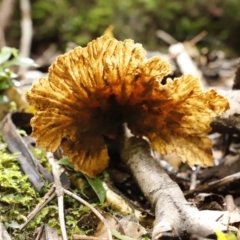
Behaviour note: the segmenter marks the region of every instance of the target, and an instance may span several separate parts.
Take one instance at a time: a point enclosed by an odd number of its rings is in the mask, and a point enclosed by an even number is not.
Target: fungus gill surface
[[[197,164],[203,166],[209,166],[213,164],[211,140],[207,137],[207,133],[211,130],[210,123],[212,119],[228,109],[228,101],[213,90],[203,92],[200,85],[199,79],[191,75],[184,75],[179,78],[172,79],[168,78],[166,84],[161,83],[162,79],[170,73],[170,68],[169,64],[157,56],[147,60],[145,56],[146,52],[140,44],[136,44],[131,40],[119,41],[105,35],[91,42],[84,48],[78,47],[67,53],[60,56],[50,66],[48,75],[38,81],[26,95],[28,101],[37,111],[31,122],[33,130],[32,134],[37,140],[38,145],[44,147],[49,151],[54,151],[61,145],[64,154],[69,156],[69,160],[73,163],[78,170],[93,178],[108,166],[109,161],[103,136],[114,138],[120,126],[126,122],[134,135],[148,137],[154,150],[164,154],[175,152],[190,165]]]

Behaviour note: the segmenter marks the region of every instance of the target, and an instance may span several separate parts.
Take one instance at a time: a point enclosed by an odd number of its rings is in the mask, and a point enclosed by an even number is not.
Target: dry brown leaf
[[[38,145],[45,147],[50,151],[54,151],[61,145],[65,153],[74,164],[78,170],[92,177],[103,171],[108,164],[107,150],[102,136],[114,137],[122,124],[126,122],[134,134],[141,136],[147,136],[152,142],[154,149],[164,153],[175,152],[190,164],[212,165],[211,148],[211,141],[205,136],[210,130],[209,124],[213,118],[228,109],[228,103],[226,99],[219,95],[213,90],[203,93],[198,79],[190,75],[185,75],[178,79],[168,79],[165,85],[161,84],[162,79],[171,72],[169,64],[158,57],[154,57],[148,60],[144,60],[146,52],[140,44],[134,44],[133,40],[118,41],[105,35],[89,43],[86,48],[78,47],[66,54],[59,56],[55,62],[50,67],[48,76],[36,83],[31,90],[27,92],[27,101],[36,108],[37,112],[31,122],[33,129],[33,135],[37,140]]]

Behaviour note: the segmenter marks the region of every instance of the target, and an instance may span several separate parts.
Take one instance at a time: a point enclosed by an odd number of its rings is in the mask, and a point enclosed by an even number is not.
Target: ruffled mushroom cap
[[[38,145],[44,147],[49,151],[54,151],[60,146],[78,170],[93,178],[108,166],[107,150],[103,138],[105,136],[114,138],[120,126],[125,122],[135,135],[148,137],[152,144],[153,149],[164,154],[175,152],[185,161],[191,165],[196,164],[203,166],[213,165],[211,140],[205,135],[211,130],[210,123],[213,118],[229,108],[228,101],[213,90],[204,93],[200,86],[199,79],[190,75],[184,75],[173,80],[168,79],[166,84],[161,84],[162,79],[170,73],[170,65],[157,56],[145,61],[145,51],[140,44],[134,44],[133,40],[118,41],[107,36],[103,36],[87,44],[86,48],[78,47],[71,51],[58,57],[56,61],[50,66],[48,76],[39,80],[26,95],[29,103],[36,108],[36,113],[31,122],[33,129],[33,135],[37,140]]]

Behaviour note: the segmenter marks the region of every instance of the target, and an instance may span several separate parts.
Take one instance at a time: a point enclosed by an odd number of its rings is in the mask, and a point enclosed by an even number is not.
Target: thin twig
[[[21,231],[42,209],[56,196],[56,193],[54,192],[55,188],[54,184],[50,189],[45,195],[43,198],[43,202],[39,203],[34,209],[27,217],[27,221],[23,224],[22,224],[20,229],[19,230]]]
[[[64,189],[61,183],[58,171],[59,166],[58,165],[55,161],[52,153],[47,153],[47,156],[48,160],[52,167],[52,172],[54,177],[54,181],[56,189],[56,193],[58,198],[58,210],[60,225],[63,240],[67,240],[67,235],[65,222],[64,211]]]
[[[200,32],[199,34],[189,41],[188,42],[188,47],[187,45],[186,49],[190,48],[194,46],[200,41],[207,35],[207,31],[203,30],[205,31]]]
[[[30,218],[33,212],[36,211],[38,214],[39,210],[37,209],[41,208],[42,209],[43,204],[44,206],[47,204],[44,204],[49,202],[49,199],[52,199],[54,194],[55,188],[55,187],[53,184],[50,189],[48,191],[44,196],[42,199],[42,200],[35,208],[27,217],[28,218]]]
[[[179,42],[171,36],[171,35],[166,32],[162,30],[157,30],[156,33],[157,37],[158,37],[163,40],[170,45],[174,45],[175,44]],[[207,35],[207,31],[203,31],[201,32],[192,39],[189,41],[188,42],[188,46],[185,48],[187,49],[194,46]]]
[[[219,188],[223,186],[225,186],[236,181],[239,181],[240,177],[240,172],[233,174],[223,178],[219,180],[213,181],[209,183],[207,183],[196,188],[192,190],[190,190],[184,193],[185,197],[189,197],[193,195],[195,193],[204,192],[208,191],[208,192],[213,190],[214,189]]]
[[[64,210],[64,195],[59,195],[58,198],[58,211],[60,223],[61,232],[62,234],[63,240],[67,240],[67,234],[65,221]]]
[[[198,168],[192,172],[191,177],[191,183],[189,189],[192,190],[196,188],[197,182],[197,176],[199,172],[198,170],[200,169]]]
[[[109,224],[108,223],[104,217],[90,204],[83,199],[72,192],[71,192],[68,190],[64,189],[64,193],[69,195],[88,207],[103,223],[107,231],[108,235],[108,239],[111,240],[112,240],[112,236]]]
[[[42,236],[44,229],[44,225],[42,225],[39,229],[37,236],[36,236],[35,240],[40,240]]]
[[[178,41],[171,36],[171,35],[166,32],[162,30],[157,30],[156,33],[157,37],[163,40],[170,45],[172,45],[178,43]]]

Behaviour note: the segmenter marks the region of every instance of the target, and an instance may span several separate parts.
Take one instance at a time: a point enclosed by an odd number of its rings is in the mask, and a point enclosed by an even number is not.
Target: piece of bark
[[[40,191],[44,185],[44,180],[41,175],[42,174],[45,179],[50,182],[53,182],[53,178],[51,174],[40,164],[29,150],[23,140],[19,133],[17,131],[16,127],[13,123],[11,118],[11,114],[8,114],[3,120],[0,127],[1,134],[2,132],[3,139],[8,145],[8,149],[13,153],[19,153],[17,156],[18,161],[23,172],[27,175],[29,175],[29,180],[33,186],[37,191]]]
[[[204,219],[196,207],[190,203],[186,201],[182,192],[176,183],[172,181],[154,157],[149,142],[141,138],[131,136],[126,132],[119,137],[120,143],[119,142],[121,156],[123,160],[130,169],[145,196],[155,210],[155,223],[152,234],[152,239],[157,239],[167,233],[174,237],[175,236],[186,239],[186,237],[196,234],[202,236],[214,235],[215,229],[223,229],[223,226],[214,221],[208,221],[208,219]]]
[[[11,240],[11,237],[9,235],[2,222],[0,222],[0,240]]]
[[[62,237],[58,235],[57,231],[45,224],[41,227],[41,228],[36,238],[34,239],[37,240],[52,240],[50,239],[59,240],[63,240],[63,238]]]

